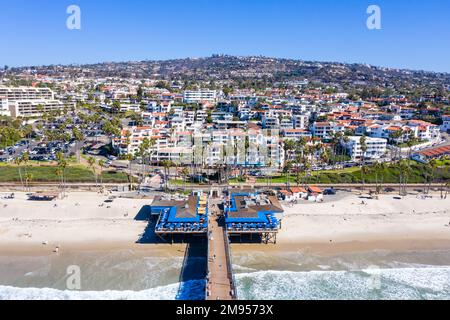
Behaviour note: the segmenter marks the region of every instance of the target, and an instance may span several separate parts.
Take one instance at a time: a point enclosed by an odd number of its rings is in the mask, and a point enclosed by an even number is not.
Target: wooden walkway
[[[208,232],[208,272],[207,293],[206,300],[236,300],[236,295],[232,273],[232,267],[229,247],[228,238],[224,229],[219,223],[219,210],[216,205],[214,208],[210,208],[210,212]]]

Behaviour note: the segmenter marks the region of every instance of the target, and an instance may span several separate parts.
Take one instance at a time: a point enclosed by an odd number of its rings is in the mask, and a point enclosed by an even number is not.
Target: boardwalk
[[[220,224],[218,214],[219,210],[215,207],[209,212],[211,213],[209,222],[208,239],[209,244],[208,249],[208,268],[209,274],[207,288],[207,300],[235,300],[235,294],[233,286],[232,268],[228,248],[228,238],[226,237],[224,228]]]

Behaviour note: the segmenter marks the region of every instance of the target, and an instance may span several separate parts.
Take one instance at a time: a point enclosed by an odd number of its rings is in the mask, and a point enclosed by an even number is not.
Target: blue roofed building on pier
[[[157,197],[150,206],[152,216],[158,216],[158,220],[156,224],[155,231],[156,235],[181,234],[206,234],[208,226],[208,200],[206,196],[189,196],[188,200],[163,200]]]
[[[247,191],[235,190],[237,191],[230,191],[228,197],[224,203],[225,221],[227,232],[230,236],[238,236],[246,234],[257,234],[261,235],[268,241],[276,240],[276,235],[281,227],[281,223],[284,211],[276,196],[271,196],[251,190]]]

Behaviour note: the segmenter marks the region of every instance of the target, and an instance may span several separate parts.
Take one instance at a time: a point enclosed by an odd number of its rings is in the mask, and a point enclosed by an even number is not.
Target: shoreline
[[[249,251],[275,253],[303,251],[327,255],[374,250],[425,250],[450,249],[450,199],[440,199],[439,194],[432,194],[433,198],[425,198],[418,194],[412,194],[400,199],[392,195],[380,195],[379,200],[369,199],[356,193],[341,192],[336,196],[326,197],[323,203],[301,202],[295,205],[284,204],[285,214],[276,244],[246,244],[232,243],[231,247],[234,255]],[[36,202],[28,201],[25,193],[16,193],[16,199],[10,200],[0,199],[0,255],[52,255],[57,246],[60,254],[66,251],[105,251],[130,250],[148,252],[159,256],[184,255],[185,244],[174,244],[154,243],[154,238],[149,231],[150,240],[143,243],[137,243],[145,233],[148,225],[145,215],[151,200],[117,198],[111,203],[105,203],[109,196],[92,192],[71,192],[67,198],[53,202]]]
[[[356,241],[325,243],[313,243],[315,242],[297,244],[291,243],[262,245],[256,244],[231,244],[232,255],[241,255],[246,253],[283,254],[297,252],[316,255],[324,257],[329,257],[346,254],[371,252],[372,251],[407,252],[436,251],[443,250],[450,250],[450,239],[434,239],[430,240],[422,239],[411,239],[407,240],[390,240]],[[186,246],[185,244],[162,244],[130,245],[124,242],[110,243],[76,243],[66,244],[59,253],[54,253],[49,247],[36,245],[31,246],[25,245],[16,245],[8,246],[0,245],[0,256],[6,257],[7,256],[56,256],[62,254],[78,252],[83,253],[108,252],[131,251],[144,254],[150,254],[154,257],[184,257]]]
[[[248,244],[231,244],[233,254],[240,255],[250,251],[253,253],[276,254],[282,254],[300,252],[307,254],[317,255],[323,257],[331,257],[339,255],[358,253],[363,253],[375,251],[404,252],[439,251],[440,250],[450,250],[450,240],[446,239],[435,239],[431,240],[417,239],[409,240],[389,240],[367,241],[363,242],[359,241],[355,241],[328,243],[279,244],[275,245],[269,245],[262,248],[260,245]]]

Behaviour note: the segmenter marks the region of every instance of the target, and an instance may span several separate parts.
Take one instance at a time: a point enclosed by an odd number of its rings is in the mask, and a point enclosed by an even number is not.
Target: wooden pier
[[[206,292],[206,300],[236,300],[237,296],[233,274],[231,255],[227,233],[224,227],[220,222],[219,210],[216,205],[212,208],[210,208],[210,217],[208,231],[208,270]]]

